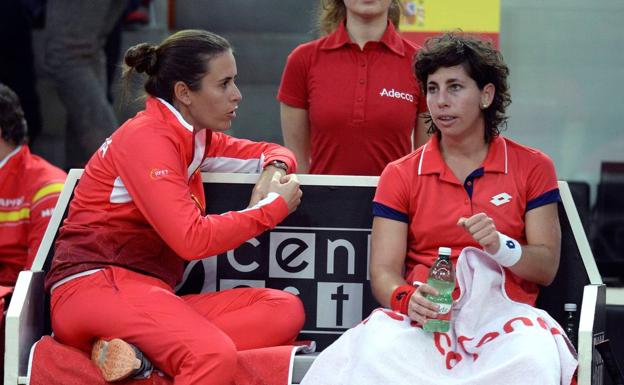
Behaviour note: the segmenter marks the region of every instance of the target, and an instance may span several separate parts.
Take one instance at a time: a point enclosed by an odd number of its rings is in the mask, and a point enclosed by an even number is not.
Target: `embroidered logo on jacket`
[[[157,179],[168,175],[170,171],[167,169],[152,169],[150,172],[150,178],[153,179]]]
[[[393,89],[388,90],[384,87],[380,93],[380,96],[384,96],[392,98],[402,99],[411,102],[415,101],[414,100],[414,98],[412,94],[396,91]]]
[[[512,197],[512,196],[507,193],[503,192],[496,195],[491,198],[490,203],[494,204],[496,206],[500,206],[511,201]]]

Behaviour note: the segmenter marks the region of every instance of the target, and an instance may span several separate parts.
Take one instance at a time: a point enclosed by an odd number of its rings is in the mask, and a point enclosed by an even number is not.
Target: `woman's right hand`
[[[431,286],[423,282],[411,296],[408,307],[408,317],[422,326],[430,319],[434,319],[437,318],[439,306],[426,298],[426,295],[430,294],[435,296],[439,294],[437,290]]]
[[[302,192],[299,187],[300,185],[296,174],[289,174],[282,176],[278,171],[273,175],[268,192],[275,192],[283,197],[287,204],[289,214],[295,211],[301,202]]]

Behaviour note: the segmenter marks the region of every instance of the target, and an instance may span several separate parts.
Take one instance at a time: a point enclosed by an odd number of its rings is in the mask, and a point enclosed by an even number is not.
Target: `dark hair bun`
[[[124,60],[125,64],[135,69],[139,73],[145,73],[149,75],[154,75],[157,68],[157,51],[156,53],[157,46],[147,43],[140,43],[140,44],[130,47],[126,52]]]

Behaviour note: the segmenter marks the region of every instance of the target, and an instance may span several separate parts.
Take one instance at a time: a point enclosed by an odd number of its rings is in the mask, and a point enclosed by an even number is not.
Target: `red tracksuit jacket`
[[[296,166],[294,155],[287,149],[275,144],[251,142],[204,129],[196,133],[174,108],[163,100],[149,97],[146,108],[124,124],[105,142],[89,161],[75,191],[68,216],[59,232],[52,267],[46,279],[46,288],[68,276],[87,270],[116,265],[159,278],[173,287],[181,280],[185,260],[192,260],[222,253],[275,226],[288,215],[287,203],[279,196],[264,200],[252,209],[225,213],[221,215],[204,215],[205,200],[200,171],[258,173],[272,160],[281,160],[287,164],[290,172],[295,172]]]
[[[30,268],[44,234],[63,185],[66,176],[65,172],[37,156],[31,154],[28,147],[24,145],[18,147],[2,160],[0,160],[0,285],[13,286],[21,270]]]

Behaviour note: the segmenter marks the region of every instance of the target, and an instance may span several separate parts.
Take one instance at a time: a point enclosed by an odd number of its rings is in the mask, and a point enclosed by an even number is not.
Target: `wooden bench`
[[[215,257],[191,262],[185,271],[183,282],[175,289],[182,294],[225,289],[239,286],[270,287],[287,290],[299,295],[304,303],[307,319],[300,338],[316,340],[320,351],[378,306],[370,290],[368,268],[370,253],[371,203],[378,177],[367,177],[301,175],[303,198],[300,208],[276,228],[250,240],[236,249]],[[559,182],[562,199],[560,213],[563,233],[561,267],[554,283],[540,293],[539,306],[547,310],[562,324],[564,319],[563,304],[572,301],[580,306],[578,344],[579,358],[578,385],[602,384],[603,370],[600,355],[595,352],[594,344],[605,338],[605,290],[566,182]],[[48,296],[43,292],[43,278],[54,252],[54,241],[82,170],[71,170],[31,270],[20,274],[7,316],[6,329],[5,385],[27,384],[29,356],[32,345],[42,336],[50,332]],[[208,214],[242,209],[246,206],[257,175],[243,174],[203,174]],[[316,355],[296,355],[291,383],[298,384]]]

